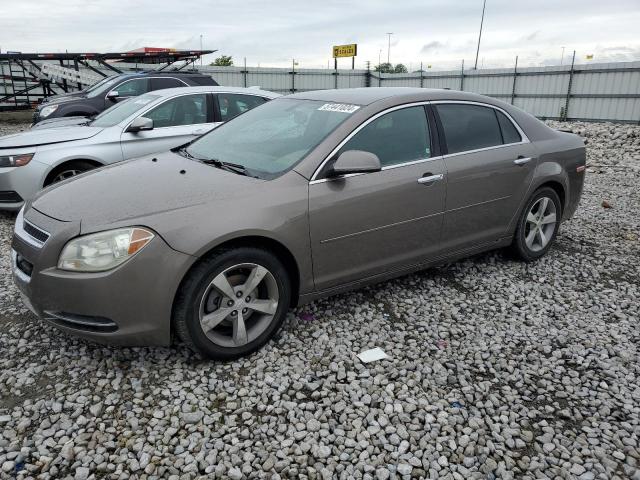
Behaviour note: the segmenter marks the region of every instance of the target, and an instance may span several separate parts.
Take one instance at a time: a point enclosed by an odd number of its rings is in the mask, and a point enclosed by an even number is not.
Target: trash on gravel
[[[606,200],[603,200],[602,203],[602,207],[608,209],[612,208],[612,204]]]
[[[303,321],[307,322],[311,322],[315,320],[315,316],[313,314],[309,313],[301,313],[299,316],[299,318]]]
[[[372,349],[364,351],[356,356],[364,363],[368,363],[384,359],[389,358],[387,354],[386,354],[381,348],[377,347]]]
[[[451,401],[450,404],[452,408],[460,408],[458,409],[464,408],[464,405],[457,401]]]
[[[443,349],[447,347],[448,345],[447,341],[442,339],[440,339],[436,342],[436,346],[440,349]]]

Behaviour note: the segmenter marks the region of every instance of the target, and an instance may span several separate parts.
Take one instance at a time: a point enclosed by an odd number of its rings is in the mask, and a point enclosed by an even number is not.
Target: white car
[[[188,142],[236,116],[281,95],[255,88],[209,87],[175,88],[151,92],[115,105],[94,118],[78,125],[58,126],[52,124],[50,128],[38,128],[0,138],[0,209],[17,210],[41,189],[51,184],[101,166],[152,153],[165,151]]]

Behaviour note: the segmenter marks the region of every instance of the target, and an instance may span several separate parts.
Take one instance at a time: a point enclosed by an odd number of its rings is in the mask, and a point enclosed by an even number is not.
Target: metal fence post
[[[424,86],[423,68],[423,62],[421,62],[420,65],[420,88],[423,88]]]
[[[513,106],[514,102],[516,88],[517,68],[518,60],[518,56],[516,56],[514,69],[513,78],[512,88],[511,99],[511,103]]]
[[[243,82],[245,89],[247,86],[247,74],[248,74],[246,61],[246,57],[244,57],[244,70],[242,71],[243,75]]]
[[[460,91],[464,91],[464,60],[463,58],[462,62],[460,80]]]
[[[370,63],[368,60],[366,63],[365,82],[365,87],[371,87],[371,78]]]
[[[568,111],[570,99],[574,72],[575,55],[575,51],[574,49],[571,66],[569,74],[569,79],[566,97],[565,102],[564,111],[562,116],[562,120],[565,121],[568,119]]]

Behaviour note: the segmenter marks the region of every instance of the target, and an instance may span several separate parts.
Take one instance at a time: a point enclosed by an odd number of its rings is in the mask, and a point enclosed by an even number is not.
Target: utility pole
[[[484,17],[486,4],[486,0],[483,0],[483,7],[481,20],[479,36],[478,40],[476,56],[474,70],[477,70],[478,57],[479,53],[480,44]]]
[[[387,63],[390,64],[390,45],[391,35],[393,35],[393,32],[389,32],[385,34],[388,35],[388,54]]]
[[[563,65],[563,61],[565,49],[565,46],[562,46],[562,51],[560,64],[561,66]]]
[[[203,64],[202,54],[203,46],[203,36],[204,35],[200,34],[200,55],[201,67]]]

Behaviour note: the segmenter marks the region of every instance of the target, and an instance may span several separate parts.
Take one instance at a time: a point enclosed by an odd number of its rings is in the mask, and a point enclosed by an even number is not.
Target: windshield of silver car
[[[97,116],[95,118],[90,124],[90,126],[105,128],[107,127],[111,127],[123,121],[133,114],[149,105],[160,97],[157,95],[146,94],[141,96],[122,101],[107,109]]]
[[[274,100],[246,112],[198,139],[186,148],[186,155],[197,160],[217,161],[241,166],[253,176],[269,179],[274,178],[292,168],[312,150],[339,125],[361,107],[356,105],[283,98]]]

